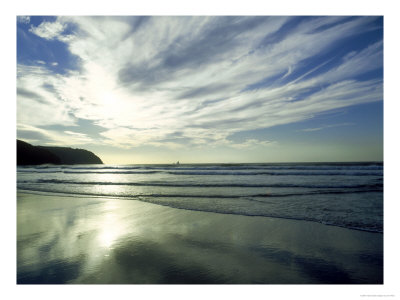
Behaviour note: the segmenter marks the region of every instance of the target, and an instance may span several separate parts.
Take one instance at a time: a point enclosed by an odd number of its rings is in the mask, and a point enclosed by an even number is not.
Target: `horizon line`
[[[177,165],[177,166],[184,165],[196,165],[217,164],[221,165],[248,164],[332,164],[355,163],[360,163],[358,164],[367,163],[379,163],[383,164],[384,163],[383,159],[382,161],[370,160],[372,161],[292,161],[270,162],[187,162],[183,163],[179,162],[179,165],[175,162],[167,163],[127,163],[119,164],[107,163],[103,163],[103,165]]]

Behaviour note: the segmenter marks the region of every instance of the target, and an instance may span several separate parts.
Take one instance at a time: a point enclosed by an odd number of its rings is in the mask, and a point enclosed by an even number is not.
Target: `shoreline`
[[[157,205],[168,208],[188,211],[209,213],[212,214],[219,214],[228,215],[249,217],[270,218],[276,219],[291,220],[295,221],[316,223],[321,225],[330,226],[352,230],[360,231],[364,232],[382,234],[383,236],[383,231],[372,230],[363,228],[355,227],[347,227],[343,225],[331,224],[327,222],[321,222],[310,220],[291,218],[287,217],[271,216],[260,215],[242,214],[238,214],[230,212],[218,212],[205,210],[195,209],[190,209],[178,207],[174,207],[160,203],[154,203],[146,201],[141,200],[140,198],[136,199],[132,197],[126,196],[115,196],[115,197],[106,195],[90,194],[69,193],[53,192],[39,191],[23,189],[18,189],[17,194],[37,195],[48,196],[70,197],[73,198],[86,198],[105,199],[109,199],[125,201],[137,201],[153,205]]]
[[[383,234],[328,225],[310,221],[277,218],[214,213],[173,208],[141,201],[128,201],[105,197],[82,197],[27,193],[17,190],[17,283],[219,283],[246,284],[250,283],[277,284],[383,284]]]

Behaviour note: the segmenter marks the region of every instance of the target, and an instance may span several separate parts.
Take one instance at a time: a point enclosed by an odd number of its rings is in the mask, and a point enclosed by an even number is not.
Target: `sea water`
[[[312,221],[330,225],[375,232],[383,232],[383,163],[281,163],[279,164],[202,164],[158,165],[66,165],[25,166],[17,168],[17,188],[24,191],[68,194],[72,196],[99,196],[128,200],[137,200],[181,209],[251,216],[261,216]]]

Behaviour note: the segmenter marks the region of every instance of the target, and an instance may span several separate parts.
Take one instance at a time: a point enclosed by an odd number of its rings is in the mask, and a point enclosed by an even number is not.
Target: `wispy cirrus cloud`
[[[238,148],[255,145],[266,146],[270,141],[249,139],[239,145],[229,139],[235,133],[307,120],[322,112],[354,105],[382,100],[382,78],[377,75],[359,79],[365,74],[382,68],[382,39],[349,50],[340,46],[350,38],[376,30],[376,17],[320,17],[310,18],[274,17],[70,17],[62,16],[51,22],[43,22],[38,26],[29,28],[32,33],[46,40],[56,39],[65,43],[72,54],[79,58],[79,69],[58,75],[42,66],[18,65],[18,123],[38,127],[48,125],[75,125],[77,119],[89,120],[103,128],[99,142],[121,147],[133,147],[143,145],[163,145],[173,148],[184,144],[194,146],[221,144]],[[68,26],[73,26],[74,31],[66,33]]]
[[[17,16],[17,22],[20,23],[26,24],[30,23],[30,17],[28,16]]]
[[[339,124],[334,124],[324,125],[320,127],[311,128],[307,128],[298,130],[299,131],[306,132],[310,132],[319,131],[328,128],[340,127],[345,126],[352,126],[356,124],[354,123],[341,123]]]
[[[64,145],[68,146],[91,143],[92,139],[85,134],[75,132],[71,131],[60,131],[44,129],[34,126],[20,124],[17,126],[17,130],[18,136],[28,142],[35,144],[45,144],[52,145],[56,144],[61,146]]]

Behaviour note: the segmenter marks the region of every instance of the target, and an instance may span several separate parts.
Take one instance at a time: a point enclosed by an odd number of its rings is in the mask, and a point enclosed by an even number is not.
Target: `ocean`
[[[227,214],[268,217],[311,221],[329,225],[372,232],[383,233],[383,163],[375,162],[366,163],[273,163],[251,164],[212,164],[148,165],[50,165],[17,167],[17,190],[33,193],[61,194],[73,197],[104,197],[128,201],[136,200],[179,209]]]

